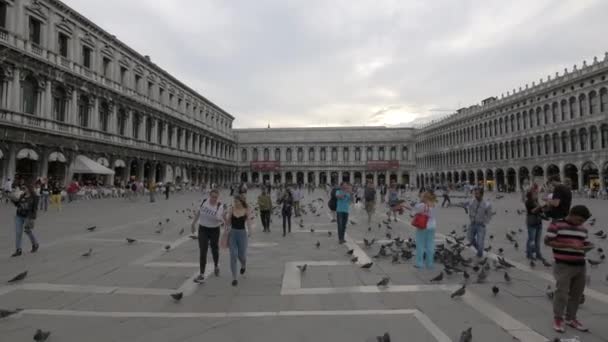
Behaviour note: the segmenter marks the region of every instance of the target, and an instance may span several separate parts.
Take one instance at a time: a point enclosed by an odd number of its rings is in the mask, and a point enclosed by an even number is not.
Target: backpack
[[[132,183],[131,188],[132,191],[136,191],[137,189],[137,185],[134,183]]]
[[[222,203],[218,201],[217,208],[216,206],[216,211],[220,209],[219,208],[221,204]],[[201,207],[206,203],[207,199],[204,199],[202,203],[201,202]]]
[[[331,192],[329,201],[328,202],[328,207],[331,209],[329,210],[335,211],[335,210],[337,206],[337,198],[336,196],[337,188],[333,188]]]

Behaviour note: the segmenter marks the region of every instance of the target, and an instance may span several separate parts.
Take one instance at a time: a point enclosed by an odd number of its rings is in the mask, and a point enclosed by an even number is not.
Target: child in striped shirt
[[[578,205],[571,208],[567,217],[555,221],[549,226],[545,238],[545,244],[552,247],[555,261],[554,274],[556,285],[553,304],[554,322],[553,326],[556,331],[561,333],[565,332],[565,324],[570,326],[580,331],[589,331],[576,317],[579,304],[585,288],[586,276],[585,253],[594,247],[588,240],[588,230],[582,225],[592,216],[588,208],[582,205]],[[564,310],[565,312],[565,323],[564,320]]]

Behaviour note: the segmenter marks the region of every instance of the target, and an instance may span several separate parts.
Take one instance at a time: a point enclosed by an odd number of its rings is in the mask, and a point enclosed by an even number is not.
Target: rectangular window
[[[105,57],[104,57],[102,61],[102,69],[104,77],[109,78],[111,78],[111,61],[109,58]]]
[[[153,97],[153,84],[152,82],[148,82],[147,93],[149,98],[152,99]]]
[[[31,17],[30,16],[29,23],[29,40],[33,43],[39,45],[41,44],[41,22]]]
[[[121,85],[125,86],[126,84],[127,73],[127,69],[124,67],[120,67],[120,79]]]
[[[91,67],[91,59],[92,49],[87,46],[83,46],[82,49],[82,62],[83,66],[90,69]]]
[[[158,100],[161,104],[164,103],[164,89],[160,88],[159,89],[158,96]]]
[[[137,91],[138,93],[140,89],[141,77],[140,75],[135,75],[135,83],[134,85],[136,93]]]
[[[6,29],[7,27],[6,19],[7,17],[7,4],[4,2],[0,2],[0,27]]]
[[[69,37],[63,33],[59,33],[58,36],[58,50],[60,55],[66,58],[68,58],[68,49]]]

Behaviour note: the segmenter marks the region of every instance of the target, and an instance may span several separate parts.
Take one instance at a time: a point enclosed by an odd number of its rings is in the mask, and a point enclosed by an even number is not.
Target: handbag
[[[417,213],[413,218],[411,222],[411,225],[418,229],[423,230],[427,228],[428,222],[429,220],[428,209],[425,205],[425,211],[421,213]]]

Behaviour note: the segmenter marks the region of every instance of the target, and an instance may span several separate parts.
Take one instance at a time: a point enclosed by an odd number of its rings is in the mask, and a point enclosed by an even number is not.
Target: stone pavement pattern
[[[0,221],[5,228],[0,233],[0,281],[0,309],[25,309],[20,314],[0,320],[0,341],[29,341],[37,328],[52,331],[51,341],[298,341],[375,341],[375,337],[389,331],[394,341],[458,341],[461,330],[473,326],[473,341],[544,341],[556,336],[551,327],[551,302],[545,297],[545,289],[552,279],[551,269],[540,266],[530,270],[524,258],[525,232],[516,234],[520,247],[517,251],[504,238],[506,232],[523,227],[524,217],[514,212],[521,207],[518,196],[509,195],[499,200],[488,194],[498,212],[487,232],[493,236],[492,252],[504,247],[506,258],[516,263],[519,269],[510,271],[513,282],[505,285],[502,272],[491,271],[487,284],[469,284],[463,299],[451,300],[449,294],[463,282],[461,274],[447,275],[442,283],[431,285],[429,281],[443,268],[438,263],[433,270],[417,270],[408,262],[392,264],[390,258],[372,259],[375,264],[369,271],[361,269],[360,264],[378,252],[378,244],[366,250],[361,241],[365,238],[383,239],[388,230],[377,226],[384,218],[384,206],[380,203],[369,233],[362,209],[352,209],[353,224],[348,224],[348,246],[338,246],[335,223],[329,222],[325,192],[319,191],[307,196],[305,203],[322,197],[320,216],[309,213],[303,216],[303,228],[293,219],[292,234],[281,238],[280,218],[273,216],[272,233],[254,231],[250,243],[247,273],[236,288],[230,286],[229,260],[227,250],[220,253],[221,274],[219,278],[211,276],[203,286],[191,282],[197,272],[198,245],[188,237],[190,221],[182,210],[200,202],[200,194],[188,193],[151,204],[143,198],[134,203],[115,199],[69,204],[61,213],[49,212],[40,214],[36,230],[42,246],[37,254],[25,253],[21,258],[8,258],[14,247],[13,207],[0,205]],[[580,336],[583,342],[608,341],[608,269],[605,263],[590,269],[591,279],[579,317],[592,329],[590,333],[567,332],[563,337]],[[460,234],[467,218],[460,207],[439,209],[437,243],[445,243],[442,235],[454,229]],[[587,204],[598,219],[592,230],[607,230],[606,201],[574,200]],[[414,237],[406,216],[400,216],[400,222],[391,224],[393,237]],[[20,284],[8,285],[3,282],[26,269],[29,276]],[[378,289],[375,284],[384,276],[390,277],[391,283],[387,289]],[[345,253],[351,247],[361,259],[353,265]],[[183,290],[185,298],[175,303],[168,294]],[[308,271],[301,275],[294,266],[309,263]],[[490,289],[494,283],[501,289],[495,298]],[[137,238],[137,243],[128,246],[125,237]],[[164,232],[156,234],[159,220],[163,222]],[[91,257],[80,257],[90,248],[94,249]],[[606,250],[606,240],[593,239]],[[95,232],[87,232],[84,227],[97,225]],[[258,192],[252,190],[249,195],[252,203]],[[28,241],[24,236],[25,250],[29,250]],[[187,228],[184,235],[179,234],[180,228]],[[168,252],[163,249],[166,244],[172,247]]]

